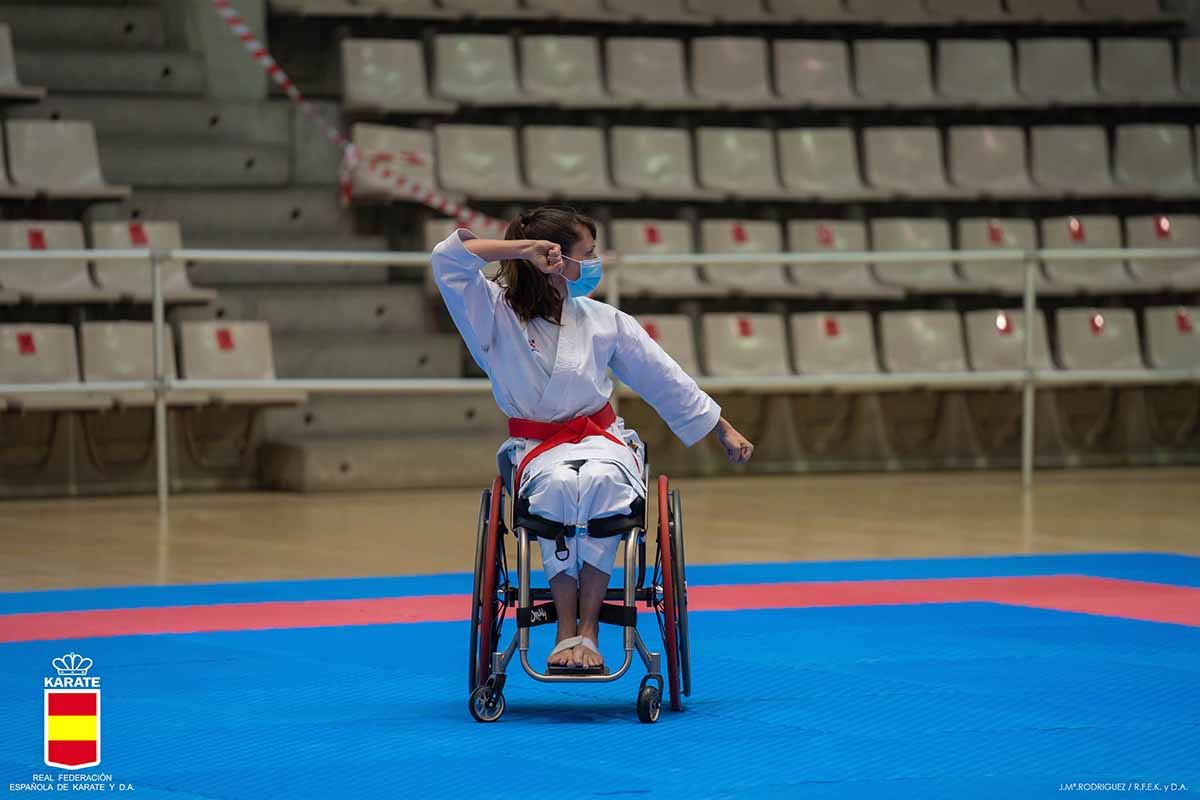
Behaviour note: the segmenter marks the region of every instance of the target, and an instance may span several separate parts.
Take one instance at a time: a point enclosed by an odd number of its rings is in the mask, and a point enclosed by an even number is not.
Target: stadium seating
[[[53,384],[76,385],[81,384],[75,330],[71,325],[17,323],[0,325],[0,384]],[[4,397],[7,407],[28,411],[61,411],[102,409],[113,405],[110,398],[85,394],[49,392],[22,396],[13,395]]]
[[[638,321],[650,337],[658,344],[691,376],[701,375],[690,319],[684,314],[646,314],[637,316]]]
[[[1090,260],[1065,260],[1046,258],[1044,265],[1048,279],[1056,288],[1085,293],[1096,293],[1120,291],[1139,291],[1147,288],[1137,283],[1127,271],[1125,263],[1118,259]],[[1118,248],[1122,246],[1120,224],[1116,217],[1105,215],[1080,215],[1044,219],[1040,222],[1042,246],[1048,249],[1077,249]]]
[[[343,106],[350,111],[450,113],[455,109],[454,103],[433,98],[429,92],[423,48],[420,41],[392,39],[348,39],[341,42],[343,93]]]
[[[1006,0],[1007,9],[1014,19],[1053,23],[1062,22],[1083,22],[1088,21],[1088,16],[1081,6],[1079,0]]]
[[[964,24],[973,23],[994,23],[1007,21],[1008,15],[1000,0],[926,0],[926,7],[931,16]]]
[[[101,172],[94,131],[90,123],[34,120],[6,120],[5,127],[9,158],[9,170],[16,184],[30,188],[53,199],[105,200],[122,198],[129,194],[128,187],[108,185]]]
[[[1140,347],[1135,313],[1131,309],[1067,308],[1056,311],[1057,344],[1057,360],[1067,370],[1136,370],[1144,368]]]
[[[434,38],[434,93],[438,98],[483,106],[497,105],[504,106],[537,104],[521,91],[517,76],[516,62],[512,39],[506,35],[484,34],[440,34]]]
[[[1098,44],[1098,81],[1100,90],[1106,98],[1132,104],[1150,104],[1158,102],[1170,102],[1178,99],[1171,41],[1163,39],[1126,38],[1102,38]]]
[[[1099,126],[1067,126],[1037,126],[1031,130],[1031,167],[1034,181],[1045,193],[1072,196],[1112,195],[1118,193],[1118,188],[1114,182],[1109,164],[1107,132]]]
[[[920,251],[945,251],[951,249],[949,227],[944,220],[888,218],[870,220],[871,240],[875,251],[913,252],[915,261],[898,263],[875,263],[873,269],[883,283],[913,292],[979,292],[979,288],[961,279],[949,260],[929,260],[920,258]]]
[[[150,323],[129,321],[110,322],[86,322],[80,325],[79,335],[82,375],[84,382],[152,381],[154,374],[153,345],[153,327]],[[142,407],[154,404],[154,392],[149,389],[135,389],[111,393],[118,407]],[[173,406],[201,406],[208,401],[208,393],[173,389],[166,402]],[[173,381],[177,375],[172,330],[168,326],[164,331],[163,363],[165,376]]]
[[[522,132],[524,162],[530,186],[552,196],[575,200],[597,199],[626,200],[636,197],[636,192],[617,189],[610,180],[606,145],[603,132],[588,126],[526,126]]]
[[[716,376],[780,376],[790,374],[784,319],[777,314],[757,313],[740,314],[706,313],[701,320],[703,340],[702,355],[705,374]]]
[[[686,6],[684,0],[657,0],[653,3],[647,3],[642,0],[603,0],[603,4],[611,11],[637,22],[650,23],[669,23],[689,25],[708,25],[712,19],[703,15],[693,14]]]
[[[439,125],[435,128],[437,181],[443,189],[481,199],[540,199],[545,193],[526,186],[519,173],[514,129],[501,125]]]
[[[45,90],[39,87],[24,86],[19,79],[12,46],[10,27],[7,23],[0,23],[0,102],[37,100],[44,96]]]
[[[1025,369],[1024,339],[1026,334],[1023,311],[1003,309],[983,309],[967,312],[963,317],[970,368],[976,371],[1008,371]],[[1053,369],[1044,315],[1039,311],[1034,318],[1034,368],[1042,370]]]
[[[846,8],[842,0],[766,0],[768,8],[780,22],[815,22],[820,23],[853,21],[854,17],[851,11]]]
[[[1017,44],[1018,86],[1022,95],[1039,104],[1092,104],[1099,99],[1093,68],[1092,44],[1086,39],[1061,38],[1021,39]]]
[[[1146,308],[1144,317],[1146,337],[1146,359],[1150,367],[1158,369],[1200,369],[1200,308],[1172,306]]]
[[[610,132],[616,184],[621,188],[633,190],[650,197],[668,199],[704,199],[714,197],[713,193],[699,188],[694,177],[690,134],[687,130],[666,128],[614,126]]]
[[[794,371],[800,374],[847,374],[880,372],[876,352],[873,325],[869,314],[864,312],[830,312],[796,313],[790,315]]]
[[[960,192],[947,181],[944,165],[939,129],[931,127],[900,127],[882,126],[865,129],[863,136],[867,182],[874,188],[882,190],[896,197],[936,197],[957,196]]]
[[[1198,189],[1195,170],[1191,128],[1185,125],[1164,125],[1137,124],[1117,126],[1115,141],[1115,176],[1118,184],[1134,193],[1158,196],[1194,196]]]
[[[696,246],[694,242],[690,223],[678,220],[642,219],[623,219],[611,221],[610,226],[613,247],[620,253],[661,255],[695,252]],[[710,285],[702,281],[695,265],[683,263],[646,266],[627,265],[622,268],[620,280],[621,291],[636,295],[687,297],[720,295],[726,293],[723,287]]]
[[[756,220],[716,219],[703,219],[700,227],[702,252],[717,254],[744,254],[779,253],[783,251],[782,227],[776,222]],[[724,287],[727,292],[755,296],[789,296],[803,295],[805,291],[788,281],[784,268],[778,265],[739,265],[735,267],[723,266],[705,266],[701,268],[709,284]]]
[[[902,296],[902,290],[880,284],[873,276],[866,262],[803,265],[797,264],[790,267],[791,274],[796,284],[816,296],[888,299]],[[789,251],[800,253],[827,252],[864,252],[869,249],[866,240],[866,226],[860,221],[826,219],[828,220],[792,220],[787,223]]]
[[[183,321],[180,325],[180,374],[184,380],[272,381],[277,378],[269,326],[263,322],[222,320],[218,321]],[[304,402],[306,393],[282,386],[227,389],[211,392],[213,399],[223,405],[241,405],[290,404]]]
[[[928,44],[919,40],[881,40],[856,40],[853,45],[856,70],[856,85],[858,94],[865,100],[876,104],[903,106],[937,105],[942,103],[933,88]]]
[[[183,248],[179,223],[170,222],[132,221],[127,223],[117,222],[92,222],[90,229],[93,249],[102,250],[148,248],[158,251]],[[117,260],[99,260],[95,262],[96,280],[103,289],[120,292],[122,299],[148,303],[153,298],[150,258]],[[192,286],[182,264],[176,260],[163,261],[160,273],[164,300],[169,303],[211,301],[216,295],[215,291]]]
[[[1200,216],[1186,214],[1139,216],[1127,217],[1124,221],[1125,239],[1128,247],[1139,249],[1158,249],[1179,248],[1200,249]],[[1138,280],[1149,287],[1190,290],[1200,289],[1200,259],[1178,260],[1160,260],[1135,258],[1130,259],[1129,267]]]
[[[522,36],[520,40],[523,89],[526,95],[539,102],[567,107],[605,107],[626,105],[624,100],[610,96],[604,87],[601,73],[598,43],[595,38],[586,36]]]
[[[767,44],[764,39],[744,37],[698,37],[691,41],[692,86],[698,97],[712,104],[735,108],[771,107],[780,104],[780,98],[772,91],[769,74]]]
[[[1015,70],[1012,45],[1006,41],[985,39],[939,39],[937,46],[937,92],[950,103],[994,107],[1002,107],[1023,104],[1029,102],[1018,93],[1014,80]]]
[[[652,37],[610,37],[605,40],[607,68],[608,88],[614,98],[627,104],[656,109],[687,109],[705,107],[707,102],[696,97],[689,87],[685,61],[684,46],[682,40]],[[646,75],[654,75],[654,81],[646,80]]]
[[[932,21],[923,0],[844,0],[848,9],[858,20],[886,24],[925,24]]]
[[[843,41],[776,39],[772,43],[775,83],[780,100],[789,104],[809,104],[822,107],[855,106],[860,103],[851,81],[848,46]]]
[[[958,249],[970,251],[999,250],[1035,250],[1038,244],[1036,227],[1033,220],[1013,218],[962,218],[957,223]],[[1025,264],[1021,261],[963,261],[959,263],[960,273],[971,283],[1010,295],[1023,293]],[[1037,289],[1042,292],[1047,286],[1039,267],[1035,276]]]
[[[802,199],[855,200],[881,196],[879,191],[865,185],[862,180],[854,131],[846,128],[807,128],[782,130],[777,133],[783,184],[792,195]]]
[[[353,193],[357,199],[408,199],[396,186],[396,179],[402,176],[427,187],[436,187],[433,137],[428,131],[357,122],[352,128],[351,138],[360,151],[360,162],[356,165],[353,176]]]
[[[87,264],[83,259],[56,258],[22,261],[0,260],[0,287],[28,302],[65,304],[114,302],[119,296],[119,292],[98,287],[92,281]],[[83,229],[77,222],[9,221],[0,223],[0,248],[9,251],[84,250]]]
[[[700,184],[707,189],[743,198],[760,199],[777,199],[791,194],[780,185],[779,172],[775,152],[775,139],[770,131],[751,128],[701,127],[696,130]]]
[[[1200,38],[1185,38],[1178,41],[1178,71],[1179,91],[1183,98],[1194,99],[1200,96]]]
[[[948,134],[951,181],[960,189],[981,195],[993,197],[1037,195],[1038,191],[1030,178],[1026,150],[1024,129],[1014,126],[959,126],[950,128]]]

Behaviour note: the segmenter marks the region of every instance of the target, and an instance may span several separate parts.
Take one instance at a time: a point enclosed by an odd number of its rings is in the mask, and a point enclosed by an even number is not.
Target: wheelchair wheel
[[[491,488],[482,494],[478,529],[472,605],[469,656],[469,690],[473,692],[484,684],[490,676],[492,654],[497,643],[507,603],[498,602],[499,588],[503,588],[507,594],[507,571],[500,528],[501,520],[500,506],[503,490],[501,479],[497,476]]]
[[[680,657],[677,594],[678,577],[676,570],[668,481],[667,476],[660,476],[658,482],[658,563],[654,576],[658,578],[660,565],[663,594],[660,622],[666,651],[670,707],[674,712],[682,709],[680,694]]]
[[[688,629],[686,565],[684,546],[684,535],[680,495],[678,490],[670,490],[671,518],[669,522],[672,535],[672,564],[675,575],[674,581],[676,614],[678,627],[677,639],[683,695],[691,697],[690,652],[690,641]]]

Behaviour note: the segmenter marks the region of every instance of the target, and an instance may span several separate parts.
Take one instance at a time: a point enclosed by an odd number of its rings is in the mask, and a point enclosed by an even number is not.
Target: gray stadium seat
[[[791,194],[806,198],[833,199],[855,199],[879,196],[880,192],[865,185],[862,179],[854,130],[846,128],[807,128],[801,129],[780,130],[777,134],[783,183]]]
[[[1107,21],[1124,21],[1128,22],[1145,21],[1160,21],[1172,19],[1163,10],[1158,0],[1082,0],[1082,5],[1085,12],[1092,17]]]
[[[1148,365],[1155,369],[1200,369],[1200,308],[1172,306],[1146,308],[1144,316],[1146,336],[1146,352]]]
[[[129,187],[108,185],[101,172],[94,131],[90,123],[34,120],[7,120],[5,124],[10,172],[16,184],[32,188],[51,197],[76,198],[93,200],[116,199],[129,195]]]
[[[872,187],[897,196],[910,197],[939,197],[960,195],[960,191],[950,185],[946,178],[939,129],[934,127],[873,127],[864,130],[863,137],[867,183]]]
[[[217,321],[183,321],[180,325],[180,370],[182,378],[189,380],[249,380],[256,381],[275,380],[276,374],[269,326],[263,322],[221,320]],[[304,401],[305,393],[280,387],[257,389],[241,388],[216,391],[210,393],[220,402],[226,404],[289,404]]]
[[[685,314],[649,314],[637,316],[638,321],[653,340],[657,343],[692,377],[701,375],[690,318]]]
[[[963,372],[968,370],[965,351],[961,319],[957,311],[884,311],[879,314],[880,338],[882,349],[882,360],[885,370],[892,373]]]
[[[1033,102],[1045,104],[1084,104],[1096,102],[1099,98],[1094,76],[1092,45],[1088,40],[1071,38],[1022,39],[1017,43],[1018,85],[1021,94]]]
[[[1178,68],[1178,80],[1180,94],[1191,99],[1200,98],[1200,37],[1179,39],[1178,44],[1179,59]]]
[[[179,225],[175,222],[130,221],[126,222],[93,222],[90,227],[93,248],[99,250],[113,250],[148,247],[155,250],[181,249],[183,245]],[[97,260],[94,266],[96,279],[102,288],[118,292],[124,297],[146,303],[152,298],[152,284],[150,258],[117,260]],[[181,262],[175,260],[164,261],[160,273],[163,295],[167,302],[208,302],[216,296],[216,292],[192,286]]]
[[[1110,195],[1118,192],[1109,164],[1108,139],[1105,129],[1098,126],[1074,126],[1036,126],[1031,129],[1031,163],[1034,182],[1047,194],[1059,194],[1069,196]]]
[[[771,131],[758,128],[700,127],[696,129],[700,182],[704,188],[742,198],[779,198],[791,194],[780,185],[779,172],[775,154],[775,141]]]
[[[695,25],[709,25],[712,21],[710,17],[694,14],[686,8],[684,0],[656,0],[652,3],[648,3],[643,0],[604,0],[605,6],[612,12],[624,15],[635,20],[652,23],[669,23]]]
[[[1023,311],[1003,309],[986,309],[967,312],[963,316],[970,367],[976,371],[1024,370],[1024,344],[1025,328]],[[1053,369],[1044,314],[1038,310],[1034,318],[1034,369]]]
[[[1200,248],[1200,216],[1189,214],[1172,214],[1170,215],[1136,216],[1124,218],[1126,246],[1136,249]],[[1178,260],[1155,260],[1131,258],[1130,269],[1139,281],[1148,285],[1176,289],[1191,290],[1200,289],[1200,259]]]
[[[942,39],[937,42],[937,92],[948,100],[961,104],[988,106],[1021,105],[1027,101],[1019,95],[1016,87],[1012,45],[1008,41],[985,39]]]
[[[1178,99],[1171,40],[1165,39],[1125,38],[1101,38],[1099,42],[1098,82],[1101,93],[1107,98],[1133,104],[1148,104],[1158,102],[1168,102]]]
[[[691,223],[680,220],[642,219],[618,219],[610,223],[613,246],[617,251],[626,254],[650,254],[657,255],[695,252]],[[701,281],[696,265],[684,263],[646,266],[622,266],[620,282],[622,292],[660,296],[709,296],[726,293],[724,288],[712,286]]]
[[[1144,369],[1140,348],[1135,313],[1132,309],[1096,308],[1064,308],[1056,311],[1057,347],[1058,362],[1066,369],[1101,370],[1105,369],[1122,370]]]
[[[902,291],[893,287],[886,287],[876,281],[865,260],[861,262],[829,264],[795,264],[790,267],[791,275],[798,286],[808,289],[809,293],[820,296],[867,298],[894,298],[903,295]],[[790,220],[787,225],[790,252],[804,253],[827,252],[868,252],[866,226],[860,220]]]
[[[688,130],[671,128],[614,126],[610,131],[615,179],[618,187],[639,191],[651,197],[695,199],[715,197],[713,193],[700,189],[695,183],[690,134]]]
[[[886,218],[870,220],[870,229],[873,250],[883,252],[913,252],[914,262],[886,263],[874,263],[874,272],[883,283],[915,292],[977,291],[977,288],[959,278],[950,260],[932,260],[920,257],[921,251],[950,251],[950,234],[947,221],[939,219],[920,219]]]
[[[706,107],[708,103],[695,97],[689,88],[686,71],[684,46],[682,40],[651,37],[609,37],[606,42],[608,88],[613,97],[631,105],[665,109]],[[647,80],[648,75],[653,75],[655,80]]]
[[[524,161],[528,178],[532,187],[569,199],[633,199],[636,193],[614,187],[609,175],[606,145],[603,130],[589,126],[531,126],[524,127],[522,132]]]
[[[928,24],[936,21],[928,13],[923,0],[845,0],[846,5],[851,14],[859,21],[889,24]]]
[[[973,193],[992,197],[1038,195],[1039,191],[1030,180],[1024,130],[1021,126],[953,126],[948,131],[951,181],[959,188]]]
[[[12,45],[10,29],[8,23],[0,23],[0,100],[34,100],[42,98],[45,94],[45,90],[39,87],[32,87],[23,85],[18,77]]]
[[[1151,194],[1157,196],[1194,196],[1198,189],[1193,158],[1194,153],[1191,128],[1186,125],[1172,125],[1133,124],[1117,126],[1115,138],[1114,171],[1118,184],[1140,194]]]
[[[359,150],[360,158],[352,177],[352,191],[355,199],[387,199],[406,200],[410,198],[396,187],[397,178],[403,176],[427,187],[436,187],[433,135],[427,130],[405,128],[367,123],[355,123],[351,130],[351,139]]]
[[[440,187],[481,199],[536,199],[544,194],[526,186],[519,175],[515,134],[511,127],[484,125],[439,125],[435,129],[437,171]]]
[[[701,319],[703,365],[705,374],[724,377],[781,376],[792,374],[788,363],[787,339],[783,317],[777,314],[761,313],[705,313]]]
[[[613,22],[627,21],[631,16],[623,11],[613,10],[602,0],[525,0],[526,8],[545,15],[566,20]]]
[[[766,0],[768,8],[777,19],[795,22],[850,22],[855,20],[854,16],[845,6],[842,0]]]
[[[74,328],[70,325],[23,323],[0,324],[0,384],[80,384],[80,376]],[[8,406],[32,411],[47,410],[92,410],[106,408],[112,405],[112,399],[80,394],[62,394],[50,393],[22,397],[10,396],[4,398]]]
[[[520,38],[522,84],[524,91],[530,98],[567,107],[604,107],[625,105],[626,101],[614,98],[606,92],[601,75],[600,58],[597,38],[587,36],[539,36],[527,35]]]
[[[847,374],[879,372],[872,321],[869,312],[844,312],[827,311],[823,312],[792,313],[790,319],[794,371],[800,374]]]
[[[522,93],[518,84],[512,40],[509,36],[489,34],[439,34],[434,39],[434,93],[437,97],[481,106],[498,105],[527,105],[536,103]]]
[[[853,106],[862,102],[852,86],[847,43],[840,41],[776,39],[772,43],[775,83],[779,97],[790,104],[810,104],[816,106]]]
[[[110,321],[106,322],[83,322],[80,327],[80,351],[83,381],[90,382],[149,381],[154,377],[153,340],[153,327],[152,323],[129,321]],[[154,404],[154,391],[147,389],[122,391],[112,395],[118,405],[129,407],[142,407]],[[177,376],[172,330],[169,326],[164,329],[164,347],[163,354],[164,374],[173,381]],[[203,405],[209,397],[205,393],[176,391],[168,401],[169,405],[186,406]]]
[[[880,39],[876,40],[857,40],[853,43],[857,91],[864,101],[877,104],[903,106],[940,105],[942,101],[934,91],[928,44],[919,40]]]
[[[348,39],[341,41],[343,102],[346,110],[389,112],[451,112],[456,108],[454,103],[433,98],[429,93],[423,47],[421,41],[394,39]]]
[[[1035,222],[1029,219],[965,218],[957,222],[958,249],[970,251],[997,250],[1034,250],[1038,246]],[[972,283],[1008,294],[1023,293],[1025,264],[1020,261],[963,261],[958,263],[961,274]],[[1039,290],[1046,285],[1038,268],[1036,277]]]
[[[0,287],[34,302],[51,303],[84,303],[113,302],[119,293],[97,288],[91,279],[85,259],[65,259],[17,261],[0,261]],[[85,250],[83,230],[77,222],[5,221],[0,223],[0,249],[12,251],[61,250]]]
[[[549,15],[545,10],[537,8],[525,8],[519,0],[439,0],[442,10],[460,12],[466,17],[484,19],[506,19],[543,18]]]
[[[742,253],[747,254],[780,253],[784,251],[781,227],[778,222],[761,220],[705,219],[701,221],[701,251],[705,253],[722,254]],[[782,265],[740,265],[736,266],[705,266],[701,268],[709,284],[725,288],[726,292],[769,297],[803,295],[803,291],[788,281]]]
[[[687,9],[698,16],[709,17],[719,23],[770,23],[780,21],[764,7],[763,0],[686,0]]]
[[[1120,223],[1117,217],[1105,215],[1079,215],[1070,217],[1047,218],[1041,221],[1041,238],[1044,249],[1105,249],[1122,247]],[[1096,294],[1120,290],[1131,291],[1139,288],[1126,269],[1124,261],[1117,259],[1107,259],[1096,261],[1070,261],[1047,258],[1044,262],[1046,274],[1051,283],[1061,288]]]
[[[1004,22],[1009,21],[1009,17],[1000,0],[926,0],[926,8],[931,15],[940,19],[946,19],[961,23],[998,22]]]
[[[1041,22],[1054,22],[1085,21],[1089,19],[1087,14],[1083,10],[1078,0],[1006,0],[1007,8],[1011,18],[1015,21],[1022,20]]]
[[[751,37],[697,37],[691,43],[692,84],[695,95],[709,103],[736,108],[771,107],[779,105],[780,99],[773,91],[770,82],[766,39]]]

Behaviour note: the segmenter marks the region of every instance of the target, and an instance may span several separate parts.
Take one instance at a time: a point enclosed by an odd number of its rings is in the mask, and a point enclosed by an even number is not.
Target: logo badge
[[[46,765],[66,769],[80,769],[100,764],[100,677],[87,675],[93,664],[93,660],[72,652],[51,661],[58,676],[44,678],[44,761]]]

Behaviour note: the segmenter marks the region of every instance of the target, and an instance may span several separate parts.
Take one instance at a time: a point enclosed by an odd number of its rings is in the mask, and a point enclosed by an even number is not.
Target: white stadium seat
[[[959,23],[1004,22],[1009,20],[1007,12],[1003,6],[1001,0],[926,0],[926,7],[931,15],[940,19],[948,19]]]
[[[1144,369],[1140,348],[1135,313],[1132,309],[1094,308],[1066,308],[1056,311],[1057,346],[1058,362],[1066,369],[1101,370],[1105,369],[1122,370]]]
[[[698,97],[711,103],[735,108],[766,107],[778,105],[781,99],[772,91],[769,74],[767,44],[765,39],[748,37],[698,37],[691,41],[693,89]]]
[[[361,199],[393,199],[406,200],[410,197],[395,185],[400,175],[429,188],[436,188],[433,137],[427,130],[363,123],[357,123],[352,126],[351,137],[359,151],[360,159],[354,170],[352,189],[355,197]]]
[[[1145,309],[1146,350],[1148,365],[1156,369],[1200,369],[1200,308],[1172,306],[1168,307],[1153,307]]]
[[[808,289],[809,293],[820,296],[871,298],[894,298],[904,294],[897,288],[883,286],[874,278],[866,261],[858,262],[815,264],[795,264],[790,267],[793,279],[798,286]],[[865,252],[869,251],[865,225],[862,221],[825,219],[827,220],[790,220],[787,225],[790,252],[805,253],[828,252]]]
[[[1103,38],[1099,40],[1099,61],[1098,74],[1100,91],[1107,98],[1133,104],[1148,104],[1158,102],[1169,102],[1178,98],[1171,41],[1166,39],[1124,38]]]
[[[694,199],[714,197],[713,193],[700,189],[696,184],[694,175],[690,132],[683,129],[656,127],[637,127],[615,126],[610,130],[615,180],[619,187],[638,191],[652,197]]]
[[[775,39],[772,43],[775,83],[779,97],[790,104],[808,104],[825,107],[858,105],[861,101],[852,85],[847,43],[840,41],[785,39]]]
[[[696,130],[700,181],[704,188],[744,198],[779,198],[789,194],[780,184],[774,137],[770,131],[756,128],[700,127]]]
[[[80,325],[80,352],[83,381],[91,382],[149,381],[153,379],[154,371],[153,346],[153,324],[145,322],[125,321],[85,322]],[[130,407],[148,406],[154,403],[154,393],[151,389],[122,391],[113,395],[119,405]],[[168,326],[164,330],[163,362],[165,375],[172,380],[177,377],[172,329]],[[201,405],[208,401],[207,393],[177,391],[169,401],[170,405]]]
[[[1094,102],[1099,98],[1093,70],[1093,54],[1091,42],[1086,39],[1065,38],[1022,39],[1017,43],[1018,84],[1020,92],[1031,101],[1044,104],[1085,104]]]
[[[515,105],[530,104],[530,99],[519,89],[512,39],[505,35],[481,34],[439,34],[434,39],[434,55],[435,95],[440,98],[483,106],[492,105]]]
[[[1119,185],[1140,194],[1150,194],[1156,196],[1194,196],[1198,189],[1195,171],[1192,131],[1188,125],[1146,124],[1132,124],[1117,126],[1115,138],[1114,172]]]
[[[800,374],[850,374],[879,372],[871,314],[864,312],[822,311],[790,314],[794,370]]]
[[[680,220],[646,219],[617,219],[610,223],[613,246],[617,251],[626,254],[664,255],[678,253],[683,254],[696,252],[691,223]],[[708,296],[725,293],[724,288],[712,286],[703,282],[695,264],[675,263],[637,266],[627,265],[622,267],[620,282],[623,292],[661,296]]]
[[[1200,249],[1200,216],[1189,214],[1160,215],[1126,217],[1124,223],[1127,246],[1134,249]],[[1200,259],[1158,260],[1131,258],[1130,269],[1139,281],[1150,286],[1179,290],[1191,290],[1200,289]]]
[[[631,199],[637,194],[627,190],[618,190],[612,183],[609,174],[606,144],[603,131],[592,126],[526,126],[522,132],[524,162],[531,187],[568,199]]]
[[[1029,172],[1024,129],[1019,126],[954,126],[948,132],[951,180],[958,188],[982,195],[995,197],[1037,195],[1039,191],[1032,182]]]
[[[158,251],[181,249],[183,245],[179,224],[175,222],[134,220],[127,222],[92,222],[90,228],[93,248],[100,250],[148,248]],[[97,281],[103,289],[120,292],[125,298],[146,303],[152,299],[151,261],[148,257],[116,260],[96,260],[94,267]],[[160,273],[163,296],[167,302],[208,302],[216,296],[216,292],[208,289],[198,289],[191,284],[181,262],[173,259],[162,262]]]
[[[129,187],[109,185],[102,176],[94,130],[89,122],[77,122],[9,119],[5,123],[10,172],[15,183],[55,197],[90,199],[116,199],[129,195]]]
[[[883,311],[879,316],[882,359],[886,372],[897,373],[961,372],[968,370],[965,352],[961,318],[956,311]]]
[[[522,84],[525,92],[530,98],[567,107],[604,107],[625,105],[626,101],[610,96],[604,86],[601,72],[598,39],[588,36],[525,35],[520,38]]]
[[[218,321],[185,321],[180,324],[180,370],[182,378],[189,380],[237,380],[268,381],[276,379],[275,366],[269,325],[264,322],[222,320]],[[220,390],[212,393],[221,403],[232,404],[294,403],[303,401],[304,393],[281,387],[278,388]]]
[[[0,384],[80,384],[80,376],[74,328],[70,325],[24,323],[0,324]],[[111,399],[81,394],[66,394],[49,393],[21,397],[11,396],[3,398],[9,406],[17,406],[26,410],[89,410],[105,408],[112,405]]]
[[[1087,20],[1088,16],[1083,10],[1080,4],[1080,0],[1006,0],[1007,8],[1010,15],[1015,21],[1022,20],[1041,22],[1075,22]]]
[[[1012,44],[1003,40],[977,39],[942,39],[937,42],[937,92],[948,100],[960,104],[987,106],[1019,105],[1028,102],[1019,95],[1016,87]]]
[[[783,317],[777,314],[761,313],[730,314],[726,313],[705,313],[701,320],[703,339],[702,353],[705,373],[709,375],[735,377],[760,376],[781,376],[791,374],[788,363],[787,342]]]
[[[936,105],[942,103],[933,87],[928,44],[919,40],[889,39],[867,40],[855,40],[853,45],[856,70],[856,85],[858,94],[866,101],[878,104],[902,106]]]
[[[341,41],[343,101],[346,110],[389,112],[453,112],[455,103],[431,98],[428,86],[424,53],[422,43],[417,40],[385,39],[347,39]]]
[[[695,96],[689,87],[685,63],[684,46],[682,40],[652,37],[609,37],[606,42],[608,88],[614,98],[631,105],[665,109],[679,108],[683,109],[703,107],[709,105]],[[646,80],[647,75],[654,75],[654,80]]]
[[[658,344],[691,376],[701,375],[690,318],[682,314],[651,314],[638,315],[637,319],[650,337]]]
[[[1031,129],[1031,165],[1034,181],[1045,193],[1072,196],[1111,195],[1119,190],[1114,183],[1109,162],[1108,140],[1105,128],[1098,126],[1065,126],[1036,126]]]
[[[783,183],[789,192],[802,198],[827,199],[857,199],[878,196],[880,192],[865,185],[861,176],[855,132],[847,128],[803,128],[779,130],[778,139]]]
[[[964,324],[971,369],[978,371],[1024,370],[1024,346],[1025,328],[1023,311],[1004,309],[985,309],[964,313]],[[1053,369],[1044,314],[1040,311],[1035,314],[1034,333],[1034,369]]]
[[[722,254],[765,254],[780,253],[784,250],[781,226],[775,221],[724,219],[703,219],[701,223],[701,251],[705,253]],[[787,296],[805,293],[788,280],[782,265],[740,265],[736,266],[704,266],[703,271],[709,284],[723,287],[728,291],[754,296]]]
[[[1041,220],[1041,240],[1044,249],[1105,249],[1122,247],[1120,223],[1117,217],[1105,215],[1077,215],[1077,216],[1049,218]],[[1061,288],[1089,293],[1102,293],[1106,291],[1135,290],[1140,288],[1127,271],[1124,261],[1117,259],[1105,259],[1097,261],[1071,260],[1058,260],[1049,257],[1044,262],[1046,274],[1051,283]]]
[[[847,9],[860,21],[893,24],[928,24],[935,21],[929,14],[923,0],[846,0]]]
[[[950,260],[936,260],[921,258],[920,252],[946,251],[951,249],[948,222],[939,219],[882,218],[869,221],[873,249],[882,252],[910,252],[914,254],[913,262],[874,263],[874,272],[886,284],[915,292],[976,291],[977,288],[958,277]]]
[[[944,165],[940,130],[935,127],[872,127],[865,130],[863,135],[867,182],[872,187],[901,197],[933,197],[956,196],[962,193],[947,182]]]
[[[0,288],[37,303],[94,303],[115,301],[120,293],[96,287],[90,277],[86,259],[59,258],[22,261],[0,261]],[[11,251],[71,250],[85,250],[82,226],[78,222],[0,221],[0,249]]]
[[[481,199],[536,199],[545,193],[525,186],[519,172],[515,132],[512,128],[501,125],[438,125],[435,130],[437,172],[440,186],[444,189]]]
[[[656,0],[652,3],[648,3],[643,0],[602,0],[609,11],[648,23],[667,23],[695,25],[707,25],[711,23],[710,17],[694,14],[686,7],[684,0]]]
[[[842,0],[766,0],[767,7],[775,17],[783,21],[802,22],[855,22],[854,14],[846,8]]]
[[[1037,232],[1034,220],[1011,218],[965,218],[958,221],[958,249],[969,251],[1000,250],[1033,250],[1037,248]],[[998,261],[960,261],[959,267],[961,273],[970,283],[1011,294],[1023,292],[1025,263],[1021,261]],[[1038,289],[1046,286],[1038,268],[1036,275]]]

